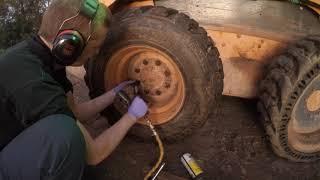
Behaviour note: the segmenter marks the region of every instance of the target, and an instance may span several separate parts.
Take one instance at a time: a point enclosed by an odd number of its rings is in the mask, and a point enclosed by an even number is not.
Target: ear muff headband
[[[91,36],[91,24],[97,13],[99,6],[99,2],[96,0],[84,0],[81,6],[80,10],[76,15],[69,18],[64,21],[61,25],[58,32],[56,37],[53,43],[53,46],[52,53],[56,58],[57,63],[66,66],[73,64],[82,53],[83,50],[86,44],[89,40]],[[65,23],[77,17],[80,13],[84,15],[90,19],[89,26],[90,30],[90,34],[87,40],[86,42],[83,37],[78,31],[72,30],[67,30],[61,31],[62,28]]]

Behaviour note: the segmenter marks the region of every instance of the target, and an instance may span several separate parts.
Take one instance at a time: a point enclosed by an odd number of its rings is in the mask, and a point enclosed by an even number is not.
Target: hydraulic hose
[[[149,179],[155,172],[159,167],[163,159],[164,153],[164,149],[163,144],[160,138],[160,137],[156,131],[150,120],[146,117],[145,119],[146,119],[149,126],[149,127],[153,133],[153,135],[155,138],[158,144],[159,150],[159,157],[157,162],[144,178],[144,180],[149,180]]]

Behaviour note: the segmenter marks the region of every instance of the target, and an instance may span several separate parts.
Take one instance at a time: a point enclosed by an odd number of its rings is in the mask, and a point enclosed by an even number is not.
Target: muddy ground
[[[254,100],[247,100],[230,97],[223,97],[221,107],[218,114],[212,114],[205,125],[191,136],[187,138],[183,141],[175,144],[165,144],[165,159],[166,165],[163,171],[188,179],[189,177],[179,159],[181,155],[187,152],[191,153],[197,160],[206,173],[207,179],[220,179],[237,180],[241,179],[248,180],[271,180],[296,179],[320,179],[320,162],[316,163],[294,163],[278,157],[274,155],[267,143],[263,130],[259,123]],[[98,166],[88,168],[86,175],[86,179],[109,180],[129,180],[142,179],[145,173],[153,164],[157,157],[157,147],[152,143],[141,142],[127,136],[114,153],[106,160]],[[83,101],[87,99],[87,90],[82,80],[78,79],[71,75],[70,77],[75,85],[75,93],[78,101]],[[92,130],[97,132],[101,130],[99,123],[96,128],[91,127]]]

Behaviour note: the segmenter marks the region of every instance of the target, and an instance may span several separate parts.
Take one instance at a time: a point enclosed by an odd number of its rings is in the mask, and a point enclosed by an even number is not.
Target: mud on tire
[[[184,14],[172,9],[161,7],[142,7],[142,8],[126,10],[114,16],[114,21],[111,26],[103,47],[98,58],[86,65],[87,74],[85,78],[90,91],[90,96],[93,98],[98,96],[105,92],[104,83],[109,78],[104,76],[106,66],[110,58],[116,51],[126,46],[134,44],[147,45],[165,52],[169,55],[178,66],[184,78],[186,97],[182,109],[171,121],[157,126],[158,131],[165,140],[170,141],[175,141],[183,138],[189,135],[205,123],[210,112],[215,110],[219,103],[223,88],[223,71],[221,62],[218,51],[213,42],[204,29],[195,21]],[[150,131],[146,125],[137,124],[130,130],[130,134],[145,139],[150,138]],[[103,113],[112,123],[120,119],[120,115],[114,106],[109,106]]]
[[[315,114],[319,114],[319,110],[310,113],[304,104],[311,92],[312,86],[317,86],[313,80],[319,77],[320,69],[320,36],[311,36],[299,41],[295,44],[289,46],[287,51],[279,57],[275,58],[266,70],[264,79],[261,82],[259,88],[259,96],[258,109],[261,114],[261,119],[271,143],[274,152],[282,157],[295,161],[302,162],[314,161],[320,158],[320,151],[316,149],[311,150],[310,148],[318,146],[320,142],[319,133],[318,131],[308,134],[301,133],[300,131],[293,136],[292,129],[306,129],[310,127],[314,127],[320,120]]]

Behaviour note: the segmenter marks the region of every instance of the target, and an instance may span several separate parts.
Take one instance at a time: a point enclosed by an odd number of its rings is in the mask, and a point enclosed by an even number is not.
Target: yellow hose
[[[150,128],[153,133],[158,144],[159,150],[159,157],[157,162],[154,166],[148,173],[144,178],[144,180],[149,180],[149,179],[159,167],[163,159],[164,153],[164,149],[163,144],[160,138],[160,137],[156,131],[150,120],[149,121],[146,117],[146,119]]]

